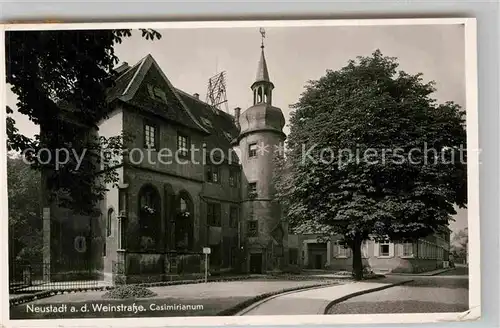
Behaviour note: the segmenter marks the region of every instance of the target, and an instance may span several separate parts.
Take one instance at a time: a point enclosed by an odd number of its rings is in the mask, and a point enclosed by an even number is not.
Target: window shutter
[[[375,242],[374,245],[374,255],[375,257],[379,257],[379,249],[380,247],[378,242]]]
[[[394,243],[390,243],[389,246],[389,257],[394,257],[395,249],[395,245]]]
[[[401,257],[402,255],[403,257],[404,249],[403,251],[404,245],[402,243],[399,243],[395,244],[395,256]]]

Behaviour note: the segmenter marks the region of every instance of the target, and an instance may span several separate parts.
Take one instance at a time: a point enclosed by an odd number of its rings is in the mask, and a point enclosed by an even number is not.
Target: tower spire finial
[[[261,27],[259,31],[261,35],[261,48],[264,49],[264,43],[265,33],[265,29]]]

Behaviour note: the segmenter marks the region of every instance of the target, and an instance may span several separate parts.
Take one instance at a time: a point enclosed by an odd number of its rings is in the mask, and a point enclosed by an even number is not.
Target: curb
[[[443,273],[450,271],[451,271],[455,268],[449,268],[449,269],[442,271],[429,275],[430,276],[435,276],[440,274]]]
[[[281,292],[277,294],[270,296],[254,303],[240,311],[234,314],[236,316],[240,316],[245,314],[262,304],[263,304],[275,298],[294,293],[323,288],[337,285],[339,284],[324,284],[326,285],[313,286],[309,286],[299,289],[290,290]]]
[[[312,289],[316,289],[331,286],[338,285],[338,283],[323,283],[319,284],[307,286],[303,286],[285,289],[273,292],[266,293],[255,296],[235,305],[235,306],[229,308],[221,311],[216,316],[234,316],[250,307],[253,307],[255,305],[264,303],[269,300],[276,297],[295,292],[300,291]]]
[[[393,287],[405,284],[414,281],[411,279],[405,281],[389,284],[385,286],[378,287],[361,291],[346,295],[332,301],[326,306],[324,311],[323,314],[328,314],[329,310],[335,305],[342,302],[354,297],[370,293],[379,291]]]
[[[178,280],[149,283],[143,283],[124,285],[107,286],[97,287],[78,288],[56,289],[37,291],[27,295],[20,295],[9,299],[9,306],[15,306],[36,300],[51,297],[56,295],[96,291],[109,291],[122,286],[132,286],[132,285],[149,288],[152,287],[161,287],[177,285],[184,285],[205,283],[204,279],[198,279],[194,280]],[[250,276],[234,276],[225,278],[213,277],[211,280],[209,277],[207,283],[216,282],[223,282],[240,281],[254,279],[260,277]],[[282,278],[280,276],[272,276],[262,277],[262,278],[270,280]],[[294,278],[289,280],[294,281]],[[332,280],[330,279],[325,279],[326,280]],[[296,280],[300,281],[301,279]]]
[[[449,268],[445,270],[444,269],[440,271],[432,273],[432,274],[424,272],[425,273],[389,273],[385,275],[392,276],[404,276],[423,277],[427,277],[434,276],[450,271],[451,271],[455,268]]]

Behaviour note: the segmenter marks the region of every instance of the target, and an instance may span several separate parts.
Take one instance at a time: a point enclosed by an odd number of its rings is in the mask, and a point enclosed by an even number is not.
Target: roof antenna
[[[208,80],[208,84],[206,98],[206,102],[214,108],[225,112],[229,113],[228,103],[226,89],[226,73],[227,72],[223,71],[219,73],[218,72]],[[215,113],[218,114],[218,113],[215,109]]]
[[[259,31],[261,35],[261,48],[264,49],[264,42],[265,34],[265,30],[262,26],[259,30]]]

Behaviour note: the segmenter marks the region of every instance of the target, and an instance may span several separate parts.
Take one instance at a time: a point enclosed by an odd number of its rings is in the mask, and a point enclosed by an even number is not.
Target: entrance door
[[[253,253],[255,254],[250,254],[250,273],[254,273],[258,274],[262,273],[262,254],[260,253]]]
[[[315,269],[322,269],[323,264],[322,255],[320,254],[316,254],[315,257]]]

